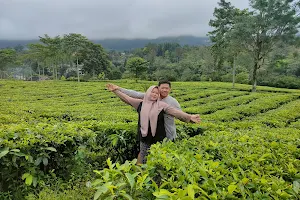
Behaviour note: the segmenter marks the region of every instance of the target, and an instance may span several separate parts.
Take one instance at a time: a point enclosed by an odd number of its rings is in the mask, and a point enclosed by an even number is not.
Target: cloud
[[[212,18],[214,9],[217,5],[218,0],[119,0],[21,0],[0,0],[0,39],[34,39],[45,34],[52,36],[70,33],[80,33],[91,39],[112,38],[154,38],[162,36],[190,35],[205,36],[210,29],[208,22]],[[248,7],[248,0],[232,0],[232,5],[240,8],[244,8]]]

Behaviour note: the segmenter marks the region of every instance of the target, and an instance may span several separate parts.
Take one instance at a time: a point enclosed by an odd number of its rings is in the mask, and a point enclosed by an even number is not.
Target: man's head
[[[162,81],[159,81],[158,85],[160,93],[160,96],[162,99],[168,96],[171,90],[171,83],[169,81],[165,80],[160,80]]]

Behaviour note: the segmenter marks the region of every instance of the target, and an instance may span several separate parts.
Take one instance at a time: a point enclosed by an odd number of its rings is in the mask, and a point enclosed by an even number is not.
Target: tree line
[[[213,30],[208,33],[212,46],[194,46],[182,45],[172,42],[167,42],[158,44],[149,43],[142,48],[138,48],[128,51],[105,51],[101,45],[95,44],[82,35],[71,33],[61,37],[57,36],[52,38],[47,35],[40,37],[39,44],[30,44],[26,50],[19,47],[12,49],[0,49],[0,63],[1,77],[8,76],[9,69],[14,73],[18,70],[27,72],[28,78],[34,75],[51,77],[52,79],[83,80],[132,78],[147,80],[156,80],[164,78],[173,81],[225,81],[234,83],[241,83],[252,84],[252,90],[256,92],[256,85],[263,85],[292,88],[300,88],[300,49],[299,29],[300,21],[300,2],[292,0],[249,0],[250,9],[238,9],[225,0],[220,0],[209,23]]]
[[[26,78],[30,77],[32,79],[33,76],[39,77],[49,77],[52,79],[56,80],[64,78],[68,76],[80,81],[80,74],[86,73],[94,76],[107,71],[111,64],[110,60],[108,58],[108,54],[101,45],[93,43],[81,34],[71,33],[60,36],[51,37],[46,34],[42,37],[40,35],[38,43],[28,44],[26,49],[22,46],[17,46],[12,49],[4,49],[0,50],[0,62],[1,78],[8,77],[14,74],[22,74],[21,78]]]

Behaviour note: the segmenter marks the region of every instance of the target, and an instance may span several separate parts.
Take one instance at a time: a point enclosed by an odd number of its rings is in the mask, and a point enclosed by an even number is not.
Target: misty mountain
[[[105,49],[110,50],[114,50],[119,51],[130,50],[144,47],[146,44],[151,43],[156,43],[156,44],[169,42],[170,43],[178,43],[182,46],[186,45],[193,46],[198,46],[209,45],[210,43],[209,38],[207,37],[184,36],[183,36],[180,36],[176,37],[161,37],[154,39],[142,39],[144,38],[138,39],[106,39],[92,40],[94,43],[101,44]],[[28,44],[32,43],[36,43],[39,41],[37,40],[0,40],[0,48],[6,48],[10,47],[12,48],[18,45],[24,46],[24,47]]]

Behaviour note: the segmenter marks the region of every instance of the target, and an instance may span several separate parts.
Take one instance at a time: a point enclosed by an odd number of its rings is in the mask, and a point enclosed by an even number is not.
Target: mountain
[[[194,46],[199,46],[208,45],[210,44],[209,39],[208,37],[185,36],[184,36],[180,36],[176,37],[161,37],[154,39],[143,39],[145,38],[137,39],[106,39],[92,40],[94,43],[101,44],[105,49],[110,50],[122,51],[127,50],[131,50],[137,48],[141,48],[145,46],[146,44],[151,43],[155,43],[160,44],[158,43],[174,42],[178,43],[183,46],[185,45]],[[25,46],[30,43],[36,43],[39,41],[37,40],[0,40],[0,48],[3,48],[14,47],[18,45]]]
[[[209,38],[205,37],[185,36],[179,36],[177,37],[161,37],[154,39],[114,39],[94,40],[93,42],[97,43],[102,45],[105,49],[122,51],[126,50],[130,50],[144,47],[146,44],[151,43],[155,43],[157,44],[170,42],[168,43],[178,43],[182,46],[186,45],[193,46],[199,46],[208,45],[209,43]]]

